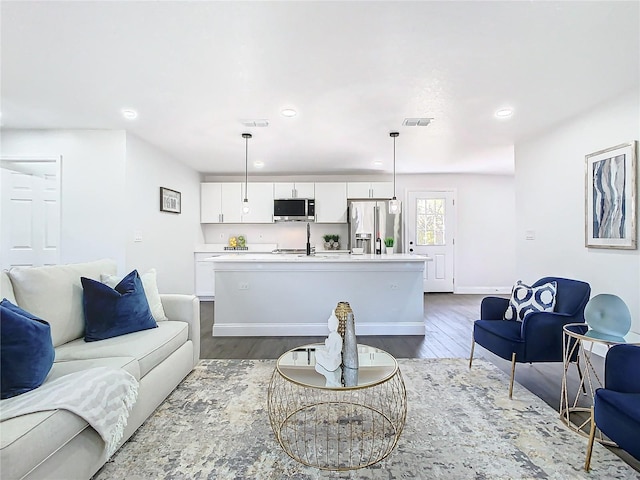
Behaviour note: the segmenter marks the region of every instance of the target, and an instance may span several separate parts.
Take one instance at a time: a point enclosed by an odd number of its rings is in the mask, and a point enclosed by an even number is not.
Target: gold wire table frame
[[[563,326],[563,371],[560,407],[560,417],[567,426],[581,435],[589,439],[593,401],[595,390],[604,386],[604,379],[603,372],[599,372],[593,364],[592,359],[594,344],[601,344],[606,345],[607,349],[614,345],[624,343],[640,345],[640,335],[631,333],[624,337],[614,337],[589,330],[587,325],[582,323],[574,323]],[[580,379],[578,387],[574,396],[570,394],[567,379],[567,373],[572,357],[576,357],[578,365],[582,364],[584,371],[578,370],[580,374]],[[600,430],[596,428],[595,440],[604,445],[617,447],[616,443],[607,438]],[[585,342],[588,342],[588,348],[585,348]]]
[[[268,410],[270,422],[278,443],[289,456],[303,464],[325,470],[347,471],[362,468],[378,462],[390,454],[395,447],[405,424],[407,409],[406,391],[400,370],[395,359],[387,352],[363,345],[358,345],[360,366],[358,385],[353,387],[324,387],[324,377],[315,371],[315,345],[308,345],[290,351],[281,356],[274,370],[268,390]]]

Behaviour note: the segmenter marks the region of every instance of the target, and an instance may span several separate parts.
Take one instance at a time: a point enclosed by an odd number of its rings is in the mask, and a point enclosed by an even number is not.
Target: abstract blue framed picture
[[[591,248],[605,248],[636,249],[636,200],[637,194],[636,171],[636,162],[637,140],[586,155],[586,199],[585,246]]]

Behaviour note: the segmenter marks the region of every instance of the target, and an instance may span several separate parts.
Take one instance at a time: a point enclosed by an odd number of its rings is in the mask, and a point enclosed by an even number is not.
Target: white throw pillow
[[[96,280],[100,279],[100,275],[105,272],[114,274],[118,271],[116,264],[111,258],[92,262],[35,267],[14,267],[8,272],[18,306],[50,323],[53,343],[55,347],[82,337],[84,333],[83,290],[80,278],[82,276]]]
[[[553,312],[555,307],[557,284],[555,281],[546,283],[536,287],[525,285],[522,281],[518,281],[513,288],[509,305],[504,315],[504,320],[510,320],[523,321],[526,316],[535,312]]]
[[[157,285],[156,274],[156,269],[150,269],[149,271],[141,275],[140,275],[145,293],[152,315],[156,322],[169,320],[168,319],[165,314]],[[114,275],[102,274],[100,281],[113,289],[123,278]]]

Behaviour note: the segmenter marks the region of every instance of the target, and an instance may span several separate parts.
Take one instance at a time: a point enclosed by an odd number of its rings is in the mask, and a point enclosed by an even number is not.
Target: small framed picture
[[[620,145],[586,155],[586,164],[585,247],[597,248],[636,249],[636,157],[637,141]]]
[[[169,189],[164,187],[160,187],[160,211],[181,214],[181,193],[177,191]]]

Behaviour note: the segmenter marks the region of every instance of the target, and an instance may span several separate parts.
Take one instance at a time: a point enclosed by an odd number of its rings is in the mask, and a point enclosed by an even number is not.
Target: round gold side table
[[[268,390],[268,410],[270,422],[278,442],[286,453],[299,463],[327,470],[353,470],[371,465],[385,458],[395,447],[405,424],[407,408],[406,389],[395,358],[386,352],[366,345],[358,345],[359,358],[358,385],[351,387],[325,387],[325,377],[315,371],[315,350],[321,344],[313,344],[290,350],[278,359]]]
[[[630,332],[623,337],[616,337],[600,333],[590,328],[585,323],[574,323],[563,326],[563,355],[564,359],[560,407],[560,416],[563,422],[570,428],[588,439],[591,425],[591,414],[595,389],[605,386],[601,373],[594,365],[592,359],[594,345],[598,344],[605,345],[607,349],[614,345],[621,344],[627,344],[640,345],[640,335]],[[581,373],[578,388],[574,395],[569,391],[567,373],[572,357],[577,358],[577,363],[585,370]],[[594,439],[604,445],[617,446],[615,442],[608,439],[598,429]]]

